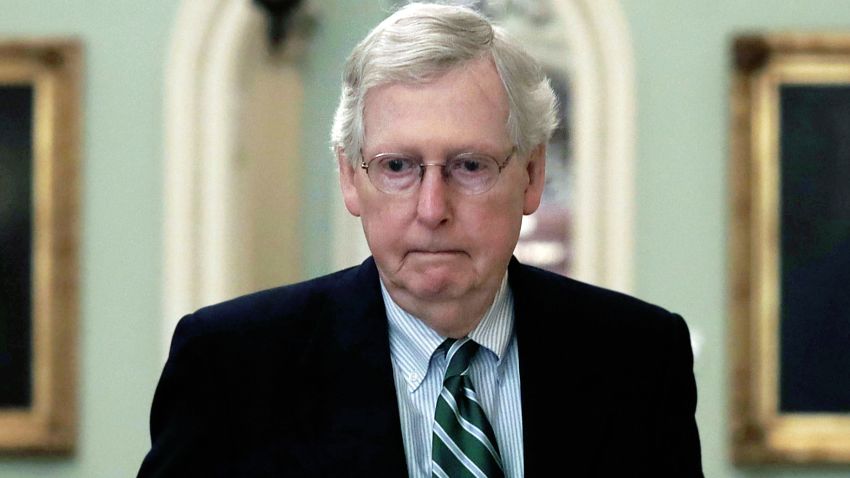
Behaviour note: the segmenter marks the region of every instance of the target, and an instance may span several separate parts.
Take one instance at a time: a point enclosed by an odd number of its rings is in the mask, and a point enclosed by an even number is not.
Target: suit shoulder
[[[671,313],[663,308],[627,294],[587,283],[532,266],[522,265],[510,271],[519,276],[516,282],[512,281],[511,285],[515,290],[518,286],[524,292],[547,297],[546,301],[551,303],[568,302],[573,306],[593,307],[603,311],[617,312],[628,311],[635,313],[654,315],[667,315]]]
[[[553,311],[563,311],[566,320],[589,324],[596,328],[613,329],[626,333],[639,332],[643,334],[660,332],[684,323],[680,316],[663,308],[627,294],[583,282],[531,266],[520,265],[511,269],[518,277],[511,283],[516,295],[526,297],[519,300],[528,300],[532,303],[546,304],[546,309]]]
[[[253,336],[275,331],[289,335],[296,334],[306,327],[311,327],[319,321],[328,303],[335,299],[346,290],[345,284],[351,280],[358,268],[351,268],[305,281],[255,292],[201,308],[181,319],[178,329],[186,337],[213,337],[220,336],[235,338],[249,334]]]

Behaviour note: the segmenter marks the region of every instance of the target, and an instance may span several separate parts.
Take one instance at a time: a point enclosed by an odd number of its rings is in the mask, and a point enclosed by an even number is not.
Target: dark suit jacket
[[[369,258],[362,265],[303,283],[260,292],[207,308],[183,318],[176,330],[169,357],[155,394],[151,416],[152,447],[143,463],[138,476],[248,477],[252,476],[401,477],[407,475],[389,347],[388,328],[375,263]],[[696,391],[687,326],[680,317],[641,301],[514,262],[509,266],[509,281],[514,295],[522,400],[526,476],[685,477],[702,476],[698,433],[694,418]]]

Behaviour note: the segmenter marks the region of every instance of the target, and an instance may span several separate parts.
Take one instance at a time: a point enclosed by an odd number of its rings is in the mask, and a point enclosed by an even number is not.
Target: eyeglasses
[[[372,184],[379,190],[388,194],[398,194],[411,191],[419,185],[428,166],[437,166],[441,168],[443,177],[452,188],[465,195],[474,195],[483,193],[491,189],[497,181],[500,174],[516,151],[515,145],[506,158],[500,163],[490,155],[470,152],[462,153],[450,158],[444,163],[424,163],[422,158],[401,153],[382,153],[374,156],[367,161],[362,158],[360,167],[365,170]]]

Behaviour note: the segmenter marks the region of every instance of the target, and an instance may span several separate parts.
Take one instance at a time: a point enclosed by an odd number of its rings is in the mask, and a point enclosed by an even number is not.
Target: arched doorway
[[[300,272],[312,269],[300,263],[306,246],[302,237],[302,201],[316,201],[316,192],[301,181],[305,159],[299,143],[306,113],[304,91],[318,86],[305,84],[299,69],[297,36],[288,53],[269,60],[263,42],[263,18],[248,0],[184,0],[178,13],[165,80],[166,144],[165,189],[163,344],[168,344],[178,317],[202,305],[219,301],[245,291],[301,278]],[[625,291],[631,290],[633,254],[634,73],[629,34],[617,0],[549,0],[549,5],[562,22],[571,87],[570,131],[574,170],[574,257],[571,275],[583,280]],[[359,262],[368,252],[357,222],[344,213],[333,175],[323,176],[320,202],[328,203],[327,234],[320,237],[309,229],[310,241],[328,251],[324,266],[335,268]],[[351,16],[337,10],[349,3],[316,0],[316,18],[320,28],[343,32],[350,31]],[[326,124],[310,126],[325,132],[331,124]],[[262,123],[270,129],[244,127]]]

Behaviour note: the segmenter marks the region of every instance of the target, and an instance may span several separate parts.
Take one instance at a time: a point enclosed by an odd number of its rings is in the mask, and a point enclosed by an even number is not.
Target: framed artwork
[[[39,453],[70,452],[74,447],[76,422],[76,330],[78,310],[78,208],[81,45],[71,40],[36,40],[32,41],[0,41],[0,451],[10,453]]]
[[[788,35],[740,36],[733,45],[734,73],[732,93],[730,255],[731,411],[732,455],[736,463],[850,463],[850,35]]]

